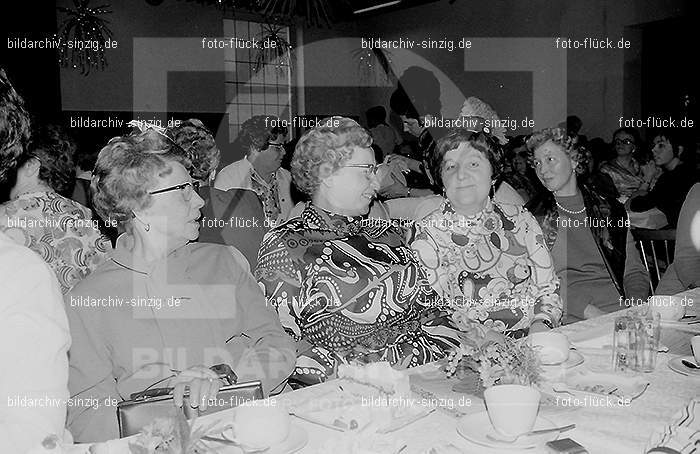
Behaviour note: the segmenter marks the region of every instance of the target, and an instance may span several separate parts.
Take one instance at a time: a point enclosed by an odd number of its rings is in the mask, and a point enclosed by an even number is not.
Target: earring
[[[151,227],[150,224],[151,223],[147,223],[143,222],[132,210],[133,217],[143,225],[146,232],[149,232]]]

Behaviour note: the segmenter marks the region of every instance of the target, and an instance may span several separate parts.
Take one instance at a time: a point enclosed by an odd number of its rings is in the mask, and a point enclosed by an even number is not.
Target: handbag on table
[[[117,414],[120,437],[125,437],[139,433],[141,429],[151,423],[157,418],[166,418],[171,416],[175,407],[172,394],[173,388],[155,388],[132,394],[130,400],[117,403]],[[235,374],[229,369],[230,374],[223,374],[223,378],[228,378],[228,384],[220,388],[213,404],[208,405],[207,409],[203,411],[198,408],[192,408],[189,404],[189,392],[184,393],[182,410],[187,419],[214,413],[235,407],[249,401],[263,398],[262,382],[258,380],[240,383],[235,383],[236,379]]]

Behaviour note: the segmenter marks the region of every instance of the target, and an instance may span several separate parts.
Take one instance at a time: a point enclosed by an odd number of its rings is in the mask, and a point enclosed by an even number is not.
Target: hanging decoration
[[[267,65],[273,64],[279,72],[290,66],[290,57],[292,46],[286,39],[284,35],[285,26],[275,24],[267,24],[262,24],[262,31],[259,39],[261,46],[258,50],[255,56],[254,71],[257,73]]]
[[[390,68],[392,55],[391,53],[382,49],[356,48],[352,53],[353,57],[357,64],[360,80],[364,83],[382,85],[393,83],[392,79],[393,73]]]
[[[300,17],[308,27],[314,26],[319,27],[330,27],[332,23],[352,17],[354,9],[351,0],[231,0],[194,0],[201,4],[214,5],[224,10],[231,10],[235,13],[237,9],[262,15],[267,23],[281,20],[292,22]]]
[[[72,0],[76,9],[71,9],[57,6],[57,10],[68,15],[59,28],[58,36],[60,40],[59,55],[59,63],[64,67],[71,67],[80,70],[81,74],[86,75],[93,69],[103,70],[107,63],[105,56],[105,42],[112,38],[112,33],[108,27],[108,21],[98,16],[112,13],[108,8],[112,5],[106,4],[92,8],[88,7],[90,0]]]

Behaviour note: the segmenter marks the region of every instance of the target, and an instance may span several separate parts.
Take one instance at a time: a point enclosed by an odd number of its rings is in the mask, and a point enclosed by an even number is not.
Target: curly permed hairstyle
[[[153,203],[147,191],[153,189],[155,176],[162,177],[172,173],[172,162],[181,163],[186,169],[189,165],[181,150],[175,149],[176,145],[166,137],[152,129],[112,139],[100,152],[93,173],[91,187],[93,195],[93,205],[100,216],[104,219],[111,219],[121,224],[126,224],[133,219],[135,210],[142,210],[147,208]]]
[[[220,157],[220,151],[217,146],[212,133],[199,119],[189,119],[170,129],[170,134],[175,142],[186,154],[190,165],[188,171],[193,179],[204,181],[208,181],[213,173],[218,168]]]
[[[526,143],[529,152],[528,155],[530,165],[533,165],[534,154],[535,150],[549,141],[561,147],[565,154],[577,162],[576,171],[579,174],[584,174],[588,172],[588,161],[590,155],[581,144],[569,137],[566,130],[562,128],[545,128],[545,129],[535,132],[529,137]]]
[[[483,130],[483,119],[479,119],[482,121],[481,130],[476,131],[463,128],[455,128],[450,130],[447,134],[436,141],[436,146],[435,151],[430,162],[431,171],[438,185],[443,186],[442,175],[442,167],[444,158],[447,152],[457,148],[463,143],[467,143],[480,152],[487,158],[491,166],[493,180],[498,180],[503,172],[503,152],[497,138]]]
[[[367,148],[372,146],[372,139],[368,132],[356,122],[349,118],[336,116],[322,120],[320,125],[306,132],[297,143],[291,164],[291,171],[294,182],[298,189],[311,197],[320,185],[321,181],[339,169],[350,159],[355,147]]]
[[[0,67],[0,183],[5,182],[8,177],[16,171],[19,157],[25,150],[30,139],[31,124],[29,116],[24,106],[24,101],[15,90],[4,70]]]
[[[281,126],[281,120],[275,116],[265,115],[258,115],[247,120],[241,125],[241,129],[238,137],[241,145],[246,152],[250,146],[258,150],[265,148],[269,141],[281,134],[286,136],[288,132],[286,127]]]
[[[76,152],[76,146],[75,142],[64,129],[56,125],[49,125],[38,128],[34,131],[26,152],[18,159],[18,166],[22,166],[33,157],[40,162],[39,178],[56,192],[66,197],[71,196],[75,183],[75,171],[74,156]]]

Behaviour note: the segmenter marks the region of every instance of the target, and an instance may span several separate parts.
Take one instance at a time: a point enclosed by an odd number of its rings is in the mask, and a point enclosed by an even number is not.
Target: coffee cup
[[[570,347],[568,339],[563,333],[551,332],[543,332],[533,333],[529,335],[530,344],[537,350],[540,360],[543,365],[555,365],[560,364],[568,360]]]
[[[247,448],[253,450],[264,450],[283,442],[289,434],[291,419],[287,409],[281,405],[270,405],[274,401],[263,400],[248,402],[235,408],[232,428],[234,441]]]

